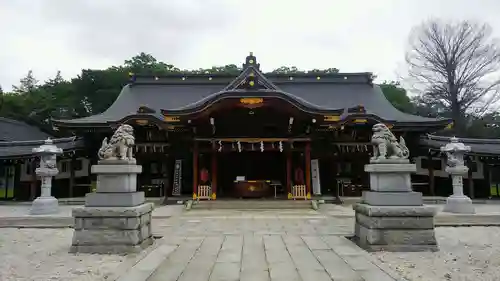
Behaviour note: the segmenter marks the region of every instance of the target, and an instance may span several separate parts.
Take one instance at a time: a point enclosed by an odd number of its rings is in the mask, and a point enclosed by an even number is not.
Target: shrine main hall
[[[147,196],[182,196],[197,199],[247,198],[308,199],[315,195],[358,196],[369,187],[368,174],[364,172],[364,165],[368,163],[372,149],[370,142],[373,124],[385,123],[397,137],[403,136],[413,158],[423,156],[426,160],[430,150],[419,145],[421,137],[449,126],[451,120],[421,117],[401,112],[386,99],[380,87],[374,83],[372,73],[263,73],[255,55],[249,54],[239,75],[217,74],[175,74],[164,76],[132,74],[116,100],[107,110],[97,115],[71,120],[54,120],[54,127],[83,138],[90,165],[97,163],[97,151],[103,138],[110,135],[121,123],[134,126],[136,140],[135,153],[138,163],[144,167],[138,181],[138,190],[144,190]]]

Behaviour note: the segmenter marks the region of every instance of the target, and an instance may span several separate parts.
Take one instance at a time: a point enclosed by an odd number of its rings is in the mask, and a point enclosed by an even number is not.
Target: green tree
[[[326,74],[332,74],[339,73],[339,69],[335,68],[328,68],[326,69],[314,69],[307,72],[311,73]]]
[[[159,61],[150,54],[142,52],[138,55],[133,57],[129,60],[125,60],[124,67],[125,68],[134,73],[141,74],[159,75],[163,75],[174,72],[180,72],[180,70],[172,65]]]
[[[205,69],[201,68],[197,70],[187,70],[183,71],[184,73],[197,74],[215,74],[236,76],[240,74],[242,70],[242,69],[237,66],[234,64],[228,64],[230,65],[220,66],[214,66],[210,68]]]
[[[20,80],[20,85],[18,86],[13,86],[13,91],[14,93],[23,94],[27,94],[35,90],[39,81],[34,77],[33,72],[32,70],[29,70],[26,76]]]
[[[289,67],[285,66],[282,66],[272,71],[271,73],[278,74],[290,74],[305,73],[305,71],[301,70],[294,66]]]
[[[407,91],[401,86],[399,82],[391,81],[386,81],[379,85],[381,88],[385,96],[391,103],[395,107],[401,111],[406,113],[413,114],[415,111],[415,106],[407,95]]]

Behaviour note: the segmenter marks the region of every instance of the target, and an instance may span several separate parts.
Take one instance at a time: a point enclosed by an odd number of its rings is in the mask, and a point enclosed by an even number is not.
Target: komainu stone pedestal
[[[71,252],[98,253],[104,254],[109,253],[121,254],[139,251],[152,244],[151,217],[153,209],[153,204],[145,202],[144,193],[136,191],[137,174],[142,172],[142,166],[135,165],[135,161],[119,160],[103,160],[97,165],[92,166],[92,173],[97,174],[97,185],[96,192],[87,194],[85,207],[72,209],[75,220],[75,228],[72,243]]]
[[[354,206],[356,219],[355,226],[355,242],[361,247],[369,251],[413,252],[418,251],[438,251],[434,228],[434,217],[436,211],[434,207],[423,206],[422,193],[412,191],[410,175],[416,171],[416,166],[405,159],[382,159],[380,160],[372,160],[371,164],[365,165],[365,171],[370,173],[370,185],[371,191],[364,191],[361,203]]]
[[[357,244],[361,247],[369,251],[413,252],[424,251],[439,251],[435,237],[434,226],[435,207],[426,206],[371,206],[363,203],[353,206],[356,214],[355,231],[355,239]]]
[[[132,207],[82,207],[73,209],[73,216],[75,220],[74,233],[70,252],[109,254],[122,254],[139,252],[153,243],[151,224],[153,205],[152,203],[147,203]]]

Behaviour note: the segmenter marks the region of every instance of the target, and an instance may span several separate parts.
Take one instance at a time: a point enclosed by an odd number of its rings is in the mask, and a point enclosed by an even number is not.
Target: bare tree
[[[422,98],[431,104],[436,104],[440,107],[449,108],[450,112],[455,124],[455,130],[457,134],[463,134],[466,128],[466,117],[469,113],[480,115],[484,114],[500,98],[500,80],[498,75],[500,68],[500,48],[491,36],[491,28],[486,24],[473,23],[468,21],[458,22],[444,22],[437,20],[430,20],[415,28],[410,37],[410,49],[405,57],[409,67],[409,75],[412,79],[415,87],[423,94]]]

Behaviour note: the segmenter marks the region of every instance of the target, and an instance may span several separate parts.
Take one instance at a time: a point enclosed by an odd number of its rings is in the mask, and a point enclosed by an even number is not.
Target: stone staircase
[[[253,199],[247,200],[243,199],[235,200],[216,200],[193,202],[192,209],[198,210],[219,209],[247,210],[262,210],[285,209],[312,209],[312,200],[267,200]]]

